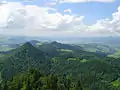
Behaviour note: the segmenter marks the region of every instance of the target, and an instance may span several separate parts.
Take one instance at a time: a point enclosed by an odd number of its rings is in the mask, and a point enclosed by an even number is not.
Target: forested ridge
[[[36,47],[31,44],[28,42],[21,46],[0,58],[0,89],[3,90],[120,90],[120,59],[118,58],[107,57],[107,53],[95,52],[91,52],[85,51],[82,47],[75,45],[63,44],[55,42],[49,43],[45,43]]]

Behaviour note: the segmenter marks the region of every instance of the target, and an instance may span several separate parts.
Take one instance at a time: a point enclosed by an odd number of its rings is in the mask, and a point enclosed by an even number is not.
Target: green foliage
[[[120,79],[120,59],[118,58],[107,57],[105,53],[89,52],[82,50],[80,47],[72,45],[57,43],[58,42],[53,42],[51,43],[45,43],[36,48],[32,45],[30,43],[26,43],[18,48],[14,50],[9,54],[2,56],[0,61],[1,81],[1,88],[0,90],[120,90],[119,77]],[[67,52],[64,50],[70,50],[73,52]],[[62,48],[64,52],[59,52]],[[31,67],[33,68],[35,69],[31,69]]]
[[[114,81],[113,80],[112,85],[115,87],[119,87],[120,85],[120,79],[118,79]]]
[[[1,82],[0,89],[1,90],[82,90],[82,88],[80,84],[81,83],[77,83],[77,85],[73,87],[77,89],[73,89],[72,84],[72,80],[69,78],[64,77],[64,79],[61,83],[60,80],[61,82],[60,78],[55,75],[45,75],[41,74],[38,70],[32,69],[28,70],[30,71],[23,73],[25,74],[21,74],[14,76],[12,79],[5,81],[4,80],[2,84]]]
[[[29,66],[33,66],[32,67],[40,69],[43,73],[47,68],[50,68],[45,66],[49,64],[49,61],[47,61],[46,54],[43,52],[34,47],[29,43],[25,43],[24,45],[19,48],[18,48],[8,55],[5,55],[3,58],[5,59],[0,61],[2,62],[0,63],[3,63],[3,67],[1,71],[2,71],[2,74],[3,78],[11,77],[13,75],[17,72],[22,72],[28,70]]]

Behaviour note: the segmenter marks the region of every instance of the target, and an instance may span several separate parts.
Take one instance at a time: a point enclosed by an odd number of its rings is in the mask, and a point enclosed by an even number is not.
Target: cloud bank
[[[52,5],[54,4],[55,5],[56,3],[86,3],[86,2],[101,2],[101,3],[111,3],[111,2],[115,2],[116,0],[47,0],[53,3],[51,3]],[[35,1],[35,0],[21,0],[21,1]],[[51,4],[49,3],[49,4]]]
[[[64,12],[70,12],[67,14],[62,14],[54,9],[55,8],[45,7],[41,7],[34,5],[23,5],[22,3],[18,2],[6,2],[8,3],[1,4],[0,7],[0,30],[2,35],[14,35],[33,36],[83,36],[81,35],[87,36],[92,35],[96,36],[111,35],[120,35],[120,8],[119,6],[117,12],[112,14],[112,18],[110,20],[109,18],[105,19],[98,20],[95,24],[89,25],[85,24],[84,21],[85,16],[81,16],[73,14],[72,13],[70,9],[64,10]],[[114,1],[112,0],[105,0],[108,1]],[[97,0],[99,1],[101,0]],[[72,14],[69,14],[70,13]]]
[[[115,0],[59,0],[61,4],[62,3],[81,3],[92,2],[96,2],[107,3],[117,1]]]
[[[63,11],[65,12],[72,13],[71,9],[67,9],[65,10]]]

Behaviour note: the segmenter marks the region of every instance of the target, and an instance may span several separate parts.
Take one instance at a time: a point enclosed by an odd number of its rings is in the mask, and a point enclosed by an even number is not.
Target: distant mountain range
[[[49,37],[43,36],[35,37],[21,36],[1,36],[0,39],[0,45],[5,44],[13,44],[14,43],[15,44],[24,43],[28,41],[35,40],[43,42],[50,42],[55,41],[62,42],[70,44],[70,43],[73,44],[88,43],[97,43],[112,44],[110,45],[115,44],[120,44],[119,41],[120,43],[120,37],[118,36],[110,36],[96,37],[91,37],[93,36],[89,37],[84,36],[86,37]]]

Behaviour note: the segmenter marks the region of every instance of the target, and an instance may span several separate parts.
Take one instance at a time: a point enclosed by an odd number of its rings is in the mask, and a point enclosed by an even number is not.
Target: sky
[[[67,37],[72,36],[119,36],[120,34],[120,0],[0,0],[0,35],[19,36],[56,36],[60,37],[65,36]]]

